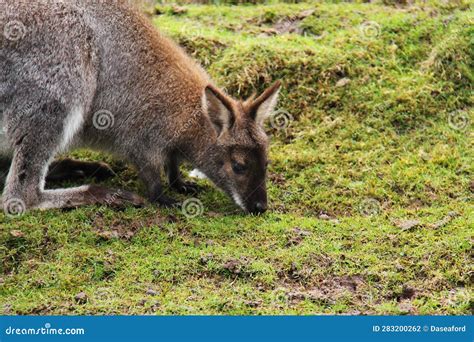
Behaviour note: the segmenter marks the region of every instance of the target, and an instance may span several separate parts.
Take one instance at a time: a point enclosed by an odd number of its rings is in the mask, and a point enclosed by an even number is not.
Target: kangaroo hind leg
[[[50,163],[58,152],[66,148],[81,128],[84,112],[78,107],[68,110],[56,100],[37,107],[34,115],[24,115],[23,120],[17,121],[23,125],[16,127],[11,133],[14,150],[14,154],[9,173],[7,178],[3,195],[3,208],[6,213],[17,214],[29,209],[36,209],[67,208],[90,204],[113,204],[121,205],[128,203],[135,205],[140,205],[144,203],[140,197],[127,192],[115,191],[93,186],[85,186],[67,189],[49,190],[44,189],[45,181]]]

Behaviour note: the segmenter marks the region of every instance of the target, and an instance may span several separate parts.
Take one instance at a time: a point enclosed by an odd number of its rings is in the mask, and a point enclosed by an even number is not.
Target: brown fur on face
[[[217,167],[215,166],[214,172],[218,171],[218,179],[211,178],[233,198],[235,202],[245,210],[254,213],[261,213],[267,210],[266,177],[268,146],[268,138],[263,129],[264,120],[270,115],[275,106],[281,84],[277,82],[256,99],[252,98],[244,102],[233,100],[215,87],[211,86],[206,90],[205,95],[207,114],[215,129],[218,136],[214,154],[218,160]]]

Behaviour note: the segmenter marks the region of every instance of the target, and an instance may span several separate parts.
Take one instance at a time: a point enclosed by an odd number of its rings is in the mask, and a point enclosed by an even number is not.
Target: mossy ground
[[[235,96],[246,96],[267,86],[272,79],[284,80],[280,116],[291,120],[282,130],[267,126],[272,139],[269,181],[271,212],[259,217],[245,216],[221,193],[203,180],[204,191],[197,196],[204,203],[204,214],[189,219],[179,210],[167,210],[150,207],[119,211],[101,207],[88,207],[70,211],[33,212],[13,219],[0,213],[0,313],[11,314],[438,314],[472,314],[472,250],[474,219],[473,201],[474,181],[472,117],[473,53],[473,14],[471,1],[434,1],[407,5],[318,2],[312,3],[233,6],[185,6],[185,13],[161,4],[152,20],[162,30],[174,38],[204,65],[216,81]],[[119,175],[107,184],[141,192],[134,169],[105,155]],[[104,156],[88,151],[76,151],[70,154],[83,159],[103,160]],[[278,24],[286,20],[295,29],[292,34],[278,31]],[[82,291],[86,298],[74,298]]]

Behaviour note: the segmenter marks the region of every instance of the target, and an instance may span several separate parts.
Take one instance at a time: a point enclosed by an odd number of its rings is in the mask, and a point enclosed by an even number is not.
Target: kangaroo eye
[[[233,162],[232,165],[233,172],[237,174],[241,174],[245,173],[247,169],[246,165],[235,162]]]

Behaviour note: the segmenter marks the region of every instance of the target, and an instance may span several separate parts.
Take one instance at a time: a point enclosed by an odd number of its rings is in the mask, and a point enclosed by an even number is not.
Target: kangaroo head
[[[205,173],[216,185],[222,189],[244,210],[251,213],[264,213],[267,209],[266,176],[267,167],[268,139],[263,127],[264,121],[273,111],[276,105],[281,83],[278,81],[257,98],[253,97],[244,102],[233,99],[212,85],[206,87],[203,97],[203,108],[216,134],[216,139],[206,156],[206,161]]]

